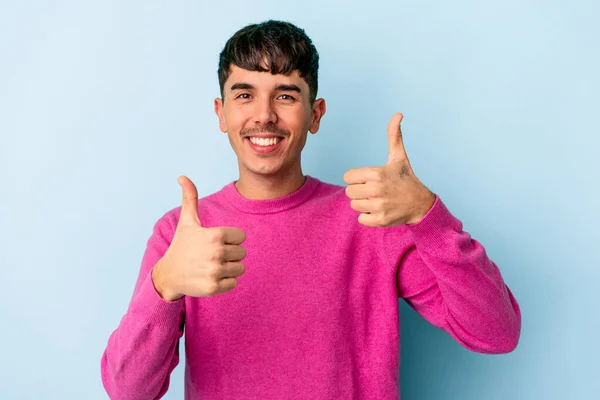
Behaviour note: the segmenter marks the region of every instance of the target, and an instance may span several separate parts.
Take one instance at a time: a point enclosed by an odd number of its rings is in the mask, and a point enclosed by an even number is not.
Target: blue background
[[[114,1],[0,1],[0,225],[1,399],[106,399],[100,378],[100,359],[108,337],[126,310],[152,224],[165,212],[181,203],[178,176],[185,173],[196,182],[201,196],[211,194],[237,177],[237,160],[213,113],[213,99],[218,96],[217,57],[226,40],[241,26],[271,18],[290,20],[306,30],[321,54],[320,95],[327,100],[328,110],[318,135],[310,136],[303,157],[304,172],[329,182],[343,184],[342,175],[348,168],[383,165],[387,159],[386,125],[395,111],[404,112],[404,142],[413,167],[420,180],[438,194],[495,261],[523,309],[523,329],[519,347],[511,354],[494,356],[471,353],[402,304],[402,399],[598,399],[598,357],[600,258],[598,250],[599,197],[599,51],[598,2],[586,1],[450,1],[288,2]],[[183,364],[173,374],[168,399],[183,399]]]

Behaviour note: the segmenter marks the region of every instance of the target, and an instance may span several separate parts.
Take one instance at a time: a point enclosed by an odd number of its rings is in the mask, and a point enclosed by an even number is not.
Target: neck
[[[291,170],[283,171],[273,175],[267,175],[257,174],[247,170],[240,170],[240,178],[235,182],[235,186],[238,192],[244,197],[251,200],[267,200],[280,198],[295,192],[303,185],[306,179],[299,165],[298,167]]]

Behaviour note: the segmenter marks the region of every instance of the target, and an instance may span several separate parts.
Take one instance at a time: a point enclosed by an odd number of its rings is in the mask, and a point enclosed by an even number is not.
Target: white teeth
[[[250,137],[250,141],[255,145],[264,146],[264,147],[273,145],[277,143],[282,139],[280,138],[271,138],[265,139],[267,138],[262,138]]]

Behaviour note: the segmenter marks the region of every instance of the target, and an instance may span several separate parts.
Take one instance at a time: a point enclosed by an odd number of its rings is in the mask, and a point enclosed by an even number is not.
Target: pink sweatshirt
[[[234,226],[246,232],[246,272],[238,278],[238,286],[231,291],[212,297],[194,298],[188,297],[172,302],[165,301],[156,292],[150,275],[153,266],[169,247],[180,215],[180,207],[171,210],[159,219],[148,242],[131,302],[117,329],[111,335],[101,361],[102,381],[111,399],[160,399],[168,389],[170,374],[179,361],[179,342],[185,325],[185,399],[278,399],[369,399],[386,400],[399,399],[399,298],[403,298],[430,323],[446,331],[467,349],[482,353],[507,353],[517,347],[521,326],[520,309],[495,264],[488,258],[482,245],[462,230],[462,223],[449,212],[439,197],[427,215],[416,225],[383,228],[366,227],[357,222],[358,212],[353,210],[342,186],[327,184],[307,175],[305,184],[294,193],[275,200],[249,200],[240,195],[232,182],[216,193],[199,200],[199,217],[205,227]]]

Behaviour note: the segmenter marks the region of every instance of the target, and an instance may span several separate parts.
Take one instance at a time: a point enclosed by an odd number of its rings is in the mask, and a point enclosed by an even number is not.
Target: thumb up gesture
[[[351,208],[361,213],[358,220],[362,225],[381,227],[416,223],[424,217],[435,202],[435,195],[420,182],[412,170],[402,139],[401,122],[404,116],[400,113],[396,113],[392,118],[388,126],[388,137],[389,151],[387,163],[381,167],[369,167],[349,170],[343,175],[344,182],[348,184],[346,188],[346,194],[351,200]]]
[[[241,229],[230,227],[222,227],[206,228],[202,226],[198,214],[198,195],[196,187],[188,177],[181,176],[178,180],[183,192],[181,215],[171,244],[163,256],[153,268],[152,277],[156,290],[165,300],[173,301],[184,296],[201,297],[212,296],[229,291],[237,286],[237,278],[245,272],[245,266],[240,261],[246,257],[246,249],[240,245],[247,239],[245,234]]]

